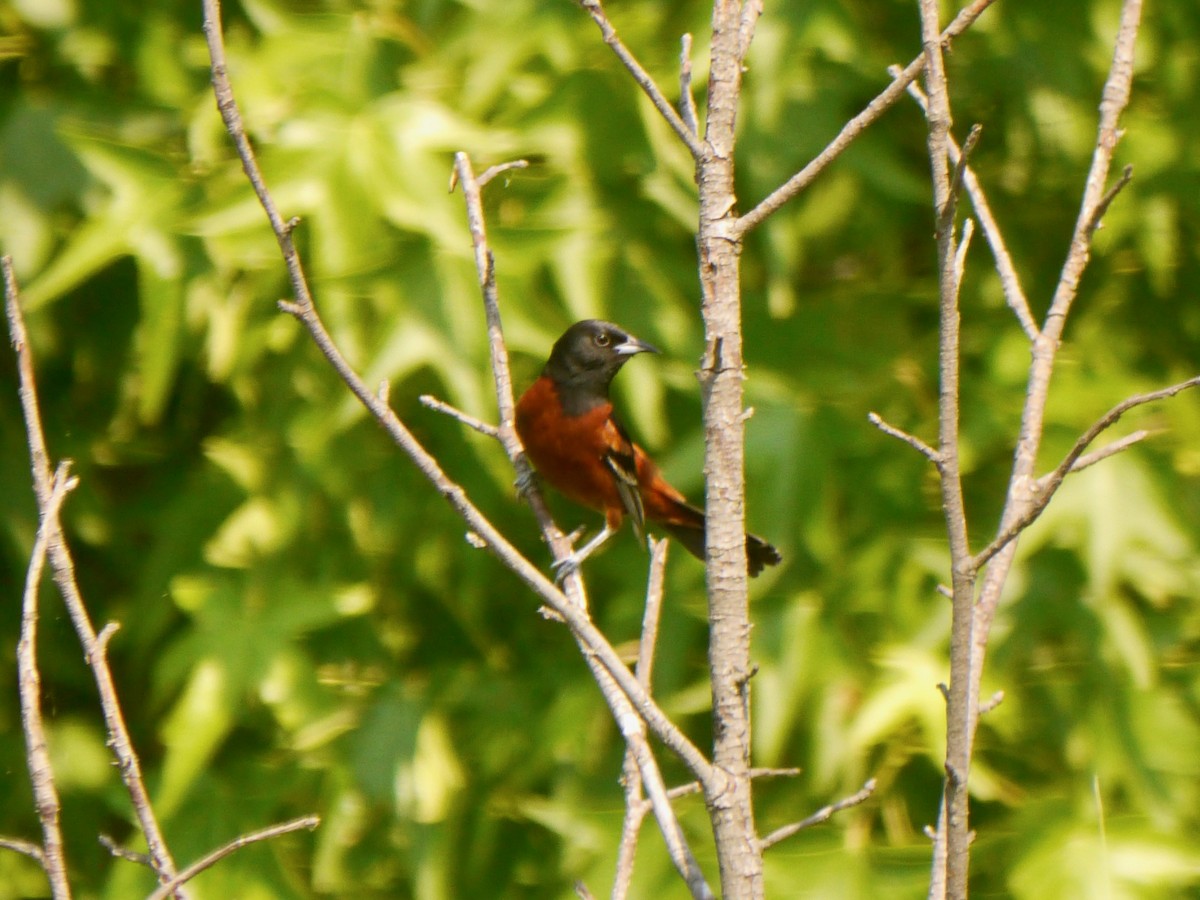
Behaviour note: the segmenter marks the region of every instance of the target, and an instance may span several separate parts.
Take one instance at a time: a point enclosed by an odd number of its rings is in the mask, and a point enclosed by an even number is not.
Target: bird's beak
[[[643,352],[658,353],[660,352],[657,348],[630,335],[626,335],[626,339],[622,342],[614,346],[613,349],[619,356],[631,356]]]

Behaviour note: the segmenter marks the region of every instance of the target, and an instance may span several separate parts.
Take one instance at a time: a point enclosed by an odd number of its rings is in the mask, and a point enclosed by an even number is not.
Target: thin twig
[[[41,707],[41,681],[37,658],[38,596],[49,544],[58,527],[59,510],[67,492],[74,486],[75,480],[69,477],[69,462],[62,462],[56,471],[50,496],[41,510],[41,520],[29,563],[23,596],[20,638],[16,650],[20,701],[28,767],[35,804],[43,835],[42,851],[39,858],[50,884],[52,896],[57,900],[69,900],[71,895],[60,823],[60,803],[48,749]]]
[[[426,394],[419,397],[419,401],[426,407],[449,416],[464,425],[486,436],[493,438],[498,438],[498,428],[472,416],[443,401],[431,395]]]
[[[966,896],[969,855],[968,829],[969,803],[967,785],[970,763],[971,662],[975,573],[967,565],[971,559],[968,526],[959,461],[960,443],[960,318],[955,223],[958,192],[967,156],[962,153],[959,166],[950,167],[949,138],[953,124],[937,0],[920,0],[919,5],[928,102],[926,116],[935,216],[939,304],[939,362],[938,439],[940,488],[950,554],[952,592],[949,689],[947,695],[945,769],[958,775],[944,782],[946,816],[938,837],[946,843],[946,894],[955,899]]]
[[[101,834],[98,837],[98,842],[109,851],[111,855],[142,866],[153,869],[153,864],[148,854],[131,850],[122,846],[109,835]]]
[[[478,176],[478,182],[481,188],[490,182],[492,179],[505,172],[528,168],[530,164],[528,160],[520,159],[491,166]]]
[[[1123,189],[1132,181],[1133,171],[1132,165],[1126,165],[1117,181],[1108,189],[1097,203],[1091,217],[1086,226],[1088,232],[1092,233],[1100,227],[1104,215],[1112,203]]]
[[[869,412],[868,417],[869,422],[884,433],[905,443],[923,455],[936,466],[940,466],[941,457],[937,451],[919,438],[890,424],[875,412]]]
[[[313,815],[309,815],[242,835],[215,850],[188,866],[168,882],[161,885],[146,900],[164,900],[175,889],[226,857],[240,849],[251,844],[301,830],[314,830],[320,823],[320,817]]]
[[[870,778],[857,793],[826,806],[802,820],[780,828],[772,832],[760,841],[760,847],[763,851],[802,830],[825,822],[838,812],[865,802],[874,792],[877,784],[875,778]]]
[[[1147,436],[1146,432],[1136,433],[1084,458],[1084,451],[1104,431],[1112,426],[1127,412],[1139,406],[1174,396],[1183,391],[1200,385],[1200,375],[1166,388],[1128,398],[1112,408],[1081,435],[1056,468],[1034,482],[1033,495],[1025,513],[1002,531],[1000,535],[973,558],[976,568],[981,567],[1034,522],[1042,514],[1067,475],[1123,450]]]
[[[632,880],[634,859],[641,825],[647,812],[653,811],[668,849],[669,856],[695,898],[710,898],[714,896],[690,848],[670,802],[670,797],[646,739],[643,728],[628,738],[622,777],[625,790],[626,810],[620,839],[612,899],[621,900],[627,896]],[[647,692],[651,691],[653,663],[661,613],[668,543],[665,539],[652,543],[651,559],[636,670],[637,678]],[[643,789],[648,798],[643,798]]]
[[[1155,433],[1149,430],[1141,429],[1115,441],[1098,450],[1080,456],[1071,467],[1070,473],[1078,473],[1145,440]],[[1042,490],[1045,486],[1040,478],[1037,489]]]
[[[26,856],[32,859],[45,869],[45,860],[42,848],[34,843],[19,839],[0,836],[0,848],[7,849]]]
[[[980,704],[978,712],[980,716],[984,715],[994,710],[1002,703],[1005,698],[1005,692],[1002,690],[997,690],[987,701]]]
[[[680,70],[680,91],[679,110],[681,118],[687,128],[694,134],[698,134],[698,114],[692,87],[692,37],[691,33],[685,33],[681,39]]]
[[[1031,341],[1037,340],[1039,331],[1008,248],[994,216],[982,185],[970,167],[966,165],[963,169],[963,183],[984,236],[992,252],[995,266],[1007,304],[1016,316],[1023,330]],[[920,106],[923,111],[927,110],[927,99],[917,81],[911,81],[907,87],[908,92]],[[963,153],[951,136],[948,143],[952,162],[958,167]],[[891,69],[894,77],[899,74],[899,69]]]
[[[739,25],[738,60],[743,64],[752,42],[757,22],[763,11],[763,0],[744,0]]]
[[[175,874],[175,865],[160,828],[144,782],[139,761],[127,728],[111,672],[102,653],[97,653],[97,635],[75,579],[73,559],[60,526],[56,523],[48,539],[48,555],[54,578],[95,680],[110,745],[160,881],[168,880]],[[0,261],[5,283],[6,310],[12,342],[17,354],[19,391],[30,454],[33,485],[39,509],[46,510],[53,490],[53,480],[39,406],[33,360],[20,307],[18,287],[10,259],[4,256]],[[186,900],[185,892],[176,891],[177,900]]]
[[[965,272],[966,259],[974,232],[974,221],[968,217],[964,222],[962,236],[955,254],[954,263],[955,290],[960,292]]]
[[[799,171],[737,221],[735,230],[739,236],[750,231],[800,193],[868,127],[873,123],[902,96],[907,86],[916,79],[925,66],[925,55],[921,54],[908,64],[892,82],[856,116],[846,123],[836,137],[815,157]],[[995,0],[975,0],[960,12],[941,34],[942,42],[946,44],[963,33]]]
[[[617,35],[615,28],[605,14],[600,0],[576,0],[579,4],[592,18],[600,30],[603,40],[613,51],[655,107],[696,159],[702,159],[707,153],[704,143],[694,130],[690,129],[682,117],[675,110],[655,82]]]

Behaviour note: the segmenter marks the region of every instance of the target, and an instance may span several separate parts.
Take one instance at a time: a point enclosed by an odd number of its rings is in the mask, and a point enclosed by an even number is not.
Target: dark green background
[[[199,1],[20,0],[0,11],[0,243],[20,273],[52,454],[73,459],[81,484],[64,511],[82,588],[97,622],[122,622],[110,653],[129,722],[177,860],[187,862],[237,834],[301,813],[320,813],[321,829],[242,851],[195,881],[196,897],[570,897],[575,878],[607,894],[621,820],[621,743],[571,639],[494,559],[467,546],[460,521],[363,413],[276,300],[289,292],[274,240],[233,156],[210,94]],[[616,386],[623,417],[683,491],[702,498],[695,192],[690,160],[571,1],[232,3],[225,9],[232,80],[275,197],[296,231],[319,306],[338,342],[372,385],[388,380],[395,409],[484,511],[539,565],[549,560],[499,447],[417,404],[428,391],[486,419],[494,416],[481,310],[461,196],[446,193],[453,151],[468,150],[478,167],[524,155],[535,165],[491,184],[485,197],[517,387],[530,381],[559,331],[585,315],[612,318],[665,352],[630,364]],[[920,111],[907,99],[862,137],[808,192],[748,239],[744,254],[749,524],[780,547],[787,563],[754,582],[756,765],[803,767],[801,777],[759,783],[756,808],[763,833],[879,779],[873,800],[768,852],[768,895],[775,897],[923,897],[940,788],[949,608],[934,588],[949,576],[936,484],[927,462],[866,423],[869,410],[931,440],[936,432],[936,302],[928,162]],[[1023,542],[995,628],[983,690],[1008,694],[980,729],[973,772],[976,897],[1183,897],[1200,887],[1200,612],[1200,397],[1188,395],[1131,414],[1113,436],[1141,427],[1161,432],[1140,447],[1074,478]],[[1107,215],[1066,334],[1050,401],[1043,470],[1099,415],[1124,397],[1194,375],[1200,367],[1200,6],[1148,3],[1118,166],[1133,163],[1136,178]],[[1040,317],[1056,282],[1087,169],[1119,3],[1000,0],[948,57],[958,137],[983,123],[976,164]],[[744,78],[738,192],[745,211],[804,163],[920,49],[914,2],[768,2]],[[98,846],[97,832],[132,841],[128,801],[107,755],[92,682],[56,595],[46,590],[40,658],[72,872],[80,897],[141,897],[151,877]],[[1006,484],[1029,352],[977,237],[963,290],[963,457],[974,546],[992,536]],[[20,590],[36,524],[11,351],[0,351],[0,795],[0,834],[36,838],[14,685]],[[697,742],[708,741],[703,568],[676,547],[672,557],[655,693]],[[707,5],[613,0],[609,15],[673,98],[681,33],[696,33],[697,88],[705,84]],[[628,533],[587,567],[596,618],[617,644],[636,638],[645,559]],[[685,896],[649,822],[637,863],[635,897]],[[0,851],[0,899],[43,895],[45,882],[29,860]],[[678,802],[686,831],[716,881],[704,807],[696,797]],[[597,517],[556,502],[566,528]]]

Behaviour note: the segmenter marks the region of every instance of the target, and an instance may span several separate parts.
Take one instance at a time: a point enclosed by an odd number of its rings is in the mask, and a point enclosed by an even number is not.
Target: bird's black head
[[[606,399],[609,385],[617,372],[631,356],[644,352],[659,352],[656,348],[635,338],[617,326],[601,320],[583,320],[572,325],[555,344],[543,373],[560,388],[579,394],[579,400],[587,405],[591,401]]]

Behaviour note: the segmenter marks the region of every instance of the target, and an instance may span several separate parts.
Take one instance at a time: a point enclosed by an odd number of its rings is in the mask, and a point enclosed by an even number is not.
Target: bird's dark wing
[[[619,422],[610,415],[605,423],[604,432],[604,440],[605,446],[604,461],[613,474],[616,487],[624,509],[632,521],[635,532],[640,542],[645,542],[644,529],[645,515],[639,483],[634,445]]]

